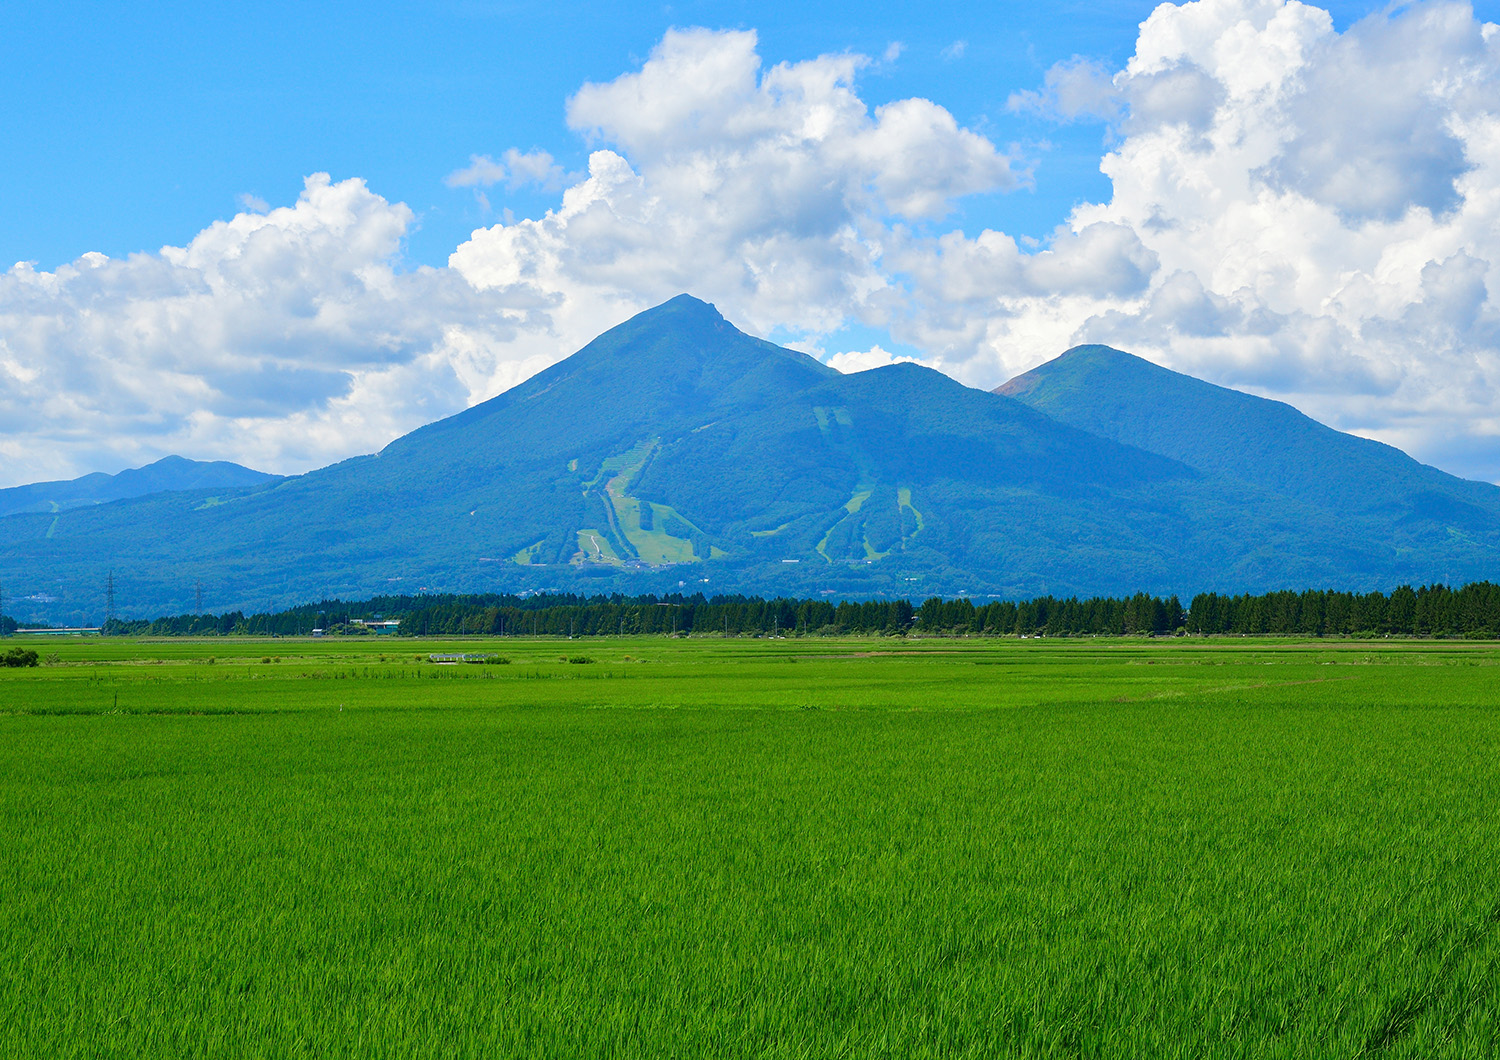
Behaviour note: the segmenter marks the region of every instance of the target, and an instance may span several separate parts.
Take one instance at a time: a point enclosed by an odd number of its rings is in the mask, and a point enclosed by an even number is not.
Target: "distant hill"
[[[574,355],[498,397],[396,440],[382,451],[300,476],[242,488],[158,494],[108,505],[0,519],[0,578],[27,618],[62,620],[101,614],[103,583],[112,569],[121,615],[187,611],[201,580],[208,610],[274,608],[325,597],[430,591],[740,592],[834,597],[1161,593],[1319,586],[1364,589],[1422,580],[1471,580],[1493,574],[1500,554],[1500,489],[1457,480],[1308,421],[1343,456],[1323,473],[1343,476],[1342,485],[1288,485],[1302,456],[1288,459],[1281,479],[1254,471],[1255,453],[1241,461],[1168,446],[1173,431],[1111,434],[1103,412],[1087,427],[1087,402],[1041,372],[1014,397],[970,389],[932,370],[906,363],[845,376],[807,356],[742,334],[707,304],[683,295],[613,328]],[[1361,479],[1384,472],[1391,454],[1415,468],[1428,490],[1461,506],[1467,528],[1435,535],[1418,491],[1383,515],[1368,505],[1354,521],[1331,497],[1353,496]],[[1167,422],[1190,425],[1214,418],[1190,388]],[[1103,386],[1100,401],[1115,401],[1119,388]],[[1041,400],[1049,396],[1072,411],[1054,412]],[[1128,399],[1111,415],[1130,422]]]
[[[1216,386],[1104,345],[1079,346],[997,388],[994,393],[1014,398],[1059,421],[1097,435],[1177,460],[1208,474],[1235,479],[1346,520],[1373,540],[1381,540],[1432,576],[1445,577],[1444,567],[1462,565],[1472,573],[1493,576],[1497,571],[1479,558],[1500,543],[1500,487],[1460,479],[1420,463],[1393,446],[1335,431],[1283,403]]]
[[[228,462],[200,462],[173,455],[139,468],[126,470],[114,475],[95,473],[71,480],[50,481],[0,489],[0,517],[23,513],[59,511],[168,491],[255,486],[274,481],[279,477]]]

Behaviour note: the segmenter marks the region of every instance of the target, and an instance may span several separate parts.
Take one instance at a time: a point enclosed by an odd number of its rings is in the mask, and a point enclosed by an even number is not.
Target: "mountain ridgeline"
[[[1370,535],[1385,534],[1395,548],[1422,550],[1458,534],[1494,535],[1499,492],[1494,485],[1462,480],[1422,464],[1390,445],[1338,432],[1277,401],[1259,398],[1183,375],[1106,346],[1079,346],[994,390],[996,394],[1012,397],[1055,419],[1104,438],[1178,460],[1206,474],[1246,483],[1281,497],[1364,524]]]
[[[54,513],[68,509],[171,491],[248,487],[268,484],[278,477],[225,461],[207,462],[189,460],[179,456],[169,456],[140,468],[123,470],[117,474],[93,473],[73,480],[51,481],[0,489],[0,517],[22,513]]]
[[[103,617],[103,589],[112,570],[120,614],[182,612],[201,583],[207,608],[275,609],[322,597],[431,592],[731,592],[862,598],[971,594],[1012,597],[1253,592],[1318,586],[1354,590],[1482,580],[1500,568],[1500,488],[1452,478],[1379,444],[1337,433],[1283,405],[1205,384],[1105,347],[1080,347],[989,394],[909,363],[843,376],[810,357],[740,333],[707,304],[683,295],[609,330],[580,351],[498,397],[397,439],[380,452],[291,478],[233,488],[168,492],[60,512],[15,514],[0,521],[0,574],[9,613],[51,622]]]

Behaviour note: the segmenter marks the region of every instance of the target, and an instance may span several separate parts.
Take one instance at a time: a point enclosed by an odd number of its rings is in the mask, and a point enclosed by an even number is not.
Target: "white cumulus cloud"
[[[1112,119],[1118,116],[1122,102],[1111,71],[1101,62],[1081,56],[1076,56],[1056,64],[1045,73],[1042,90],[1026,90],[1014,93],[1007,100],[1007,110],[1012,112],[1031,111],[1056,119],[1067,121],[1083,118]]]
[[[894,354],[876,344],[867,350],[842,352],[829,355],[824,358],[824,362],[834,369],[847,374],[883,367],[890,364],[915,361],[913,357]]]
[[[488,187],[506,180],[509,171],[506,166],[486,155],[471,155],[469,166],[453,171],[444,180],[449,187]]]
[[[478,153],[446,179],[452,187],[537,186],[561,192],[550,211],[476,230],[441,268],[405,268],[400,247],[414,215],[355,181],[314,176],[295,205],[270,210],[257,199],[183,246],[116,259],[91,254],[49,273],[21,264],[0,276],[0,461],[10,482],[119,466],[175,451],[291,471],[378,448],[397,433],[487,397],[571,352],[624,317],[685,290],[706,299],[747,330],[785,334],[814,351],[849,325],[878,329],[964,382],[990,387],[1080,341],[1104,341],[1203,377],[1282,398],[1337,426],[1382,438],[1457,472],[1500,479],[1500,53],[1500,33],[1457,2],[1393,6],[1338,33],[1325,10],[1285,0],[1199,0],[1159,6],[1141,26],[1133,57],[1120,69],[1075,56],[1007,105],[1063,120],[1103,122],[1108,201],[1081,204],[1039,245],[998,231],[963,231],[952,218],[965,197],[1014,190],[1029,167],[927,98],[866,105],[857,81],[873,60],[846,53],[766,65],[753,32],[669,31],[639,68],[579,89],[567,103],[567,123],[591,148],[586,172],[569,175],[544,151]],[[883,346],[824,356],[845,371],[891,360]]]
[[[22,263],[0,278],[0,449],[9,483],[125,466],[172,452],[242,461],[275,471],[295,471],[377,448],[406,430],[491,396],[567,354],[634,312],[685,290],[715,301],[738,323],[763,332],[781,326],[815,338],[856,317],[878,323],[904,297],[879,262],[885,243],[901,225],[939,222],[962,196],[1016,186],[1007,155],[928,100],[907,98],[872,110],[859,98],[854,79],[870,60],[847,53],[762,68],[754,33],[668,32],[642,68],[607,83],[584,85],[568,103],[568,124],[596,145],[586,173],[569,177],[545,151],[477,154],[445,180],[455,188],[570,184],[546,215],[477,230],[443,268],[403,269],[400,248],[414,214],[355,181],[313,176],[296,205],[275,209],[246,198],[243,213],[205,229],[189,245],[115,259],[90,254],[49,274]]]
[[[550,153],[540,150],[524,152],[511,148],[506,150],[499,161],[487,155],[471,155],[469,165],[449,173],[444,182],[451,187],[485,188],[504,182],[513,189],[530,184],[553,190],[560,188],[564,178],[563,170]]]
[[[670,31],[638,72],[581,88],[568,104],[568,123],[596,144],[586,177],[566,190],[560,206],[544,216],[479,230],[452,255],[450,265],[482,290],[524,291],[555,303],[553,318],[565,343],[580,343],[621,317],[685,290],[714,301],[732,319],[761,333],[780,326],[811,335],[835,330],[848,318],[880,323],[904,297],[880,257],[900,225],[941,220],[965,195],[1012,188],[1018,183],[1009,159],[986,138],[959,125],[948,111],[925,99],[898,100],[871,111],[855,92],[855,77],[869,60],[846,53],[763,69],[754,32]]]
[[[492,351],[505,348],[536,307],[476,290],[446,268],[399,272],[394,266],[412,211],[371,193],[360,179],[335,183],[321,173],[309,178],[296,205],[262,212],[254,209],[208,227],[187,245],[115,260],[94,252],[48,273],[21,262],[0,276],[0,435],[7,484],[101,468],[111,470],[178,451],[199,458],[233,459],[274,470],[301,470],[384,445],[393,435],[464,406],[525,375],[525,366],[502,364]]]
[[[1500,40],[1462,4],[1423,3],[1373,15],[1338,34],[1324,10],[1275,0],[1202,0],[1179,6],[1163,5],[1143,24],[1135,55],[1112,81],[1126,103],[1118,143],[1102,163],[1115,191],[1110,202],[1078,208],[1071,227],[1109,223],[1129,228],[1159,263],[1147,291],[1080,322],[1076,337],[1109,342],[1189,371],[1287,399],[1333,424],[1382,437],[1463,473],[1500,478],[1500,450],[1489,405],[1500,371],[1495,328],[1500,259]]]
[[[908,276],[908,313],[897,319],[895,334],[965,381],[990,385],[1079,341],[1106,342],[1212,380],[1281,398],[1338,427],[1381,438],[1459,473],[1500,480],[1500,418],[1493,410],[1500,374],[1500,225],[1500,35],[1460,3],[1411,4],[1374,14],[1339,34],[1319,7],[1279,0],[1199,0],[1159,6],[1142,26],[1134,54],[1122,70],[1075,58],[1053,68],[1037,91],[1011,97],[1010,109],[1110,121],[1112,146],[1100,166],[1113,185],[1110,201],[1080,204],[1043,252],[1024,251],[1001,232],[913,241],[883,258]]]

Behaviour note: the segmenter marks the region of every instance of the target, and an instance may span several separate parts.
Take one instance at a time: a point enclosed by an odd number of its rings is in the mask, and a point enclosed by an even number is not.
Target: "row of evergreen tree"
[[[700,595],[686,598],[600,598],[528,607],[507,606],[499,603],[477,607],[461,601],[415,610],[401,617],[400,633],[423,636],[475,633],[507,635],[710,634],[808,635],[846,632],[900,634],[912,629],[914,611],[909,601],[840,602],[787,598],[765,599],[756,597],[718,596],[708,600]]]
[[[1313,590],[1234,595],[1199,593],[1185,610],[1177,598],[1138,594],[1125,598],[1042,598],[977,604],[967,599],[929,599],[916,608],[906,600],[864,602],[734,596],[579,596],[574,594],[391,596],[355,603],[327,600],[273,613],[174,616],[148,621],[112,621],[105,633],[147,635],[308,635],[318,628],[330,633],[363,633],[355,619],[399,618],[399,634],[414,636],[591,636],[617,634],[824,635],[848,634],[1005,635],[1114,635],[1187,633],[1209,635],[1500,636],[1500,586],[1481,581],[1456,589],[1441,585],[1399,588],[1388,594]]]
[[[1485,581],[1453,589],[1441,584],[1416,588],[1401,586],[1388,595],[1376,591],[1363,594],[1333,591],[1276,592],[1260,595],[1225,596],[1209,592],[1193,598],[1185,625],[1187,632],[1208,634],[1379,635],[1427,636],[1434,635],[1500,636],[1500,586]]]

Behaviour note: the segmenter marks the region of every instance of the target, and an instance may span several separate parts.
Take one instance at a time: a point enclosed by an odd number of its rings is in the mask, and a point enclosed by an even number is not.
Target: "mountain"
[[[21,513],[42,512],[54,513],[73,508],[144,496],[165,491],[233,488],[260,485],[275,481],[278,477],[225,461],[205,462],[189,460],[179,456],[169,456],[140,468],[126,470],[114,475],[95,473],[71,480],[50,481],[0,489],[0,517]]]
[[[1350,522],[1369,538],[1383,540],[1439,578],[1460,567],[1492,577],[1496,569],[1484,567],[1484,557],[1500,543],[1500,488],[1460,479],[1418,462],[1393,446],[1335,431],[1285,404],[1210,384],[1107,346],[1081,345],[995,389],[996,394],[1014,398],[1054,419],[1099,436],[1177,460],[1203,472],[1255,486]]]
[[[325,597],[432,591],[743,592],[833,596],[1171,592],[1333,585],[1364,588],[1442,577],[1482,576],[1500,556],[1499,518],[1461,538],[1393,547],[1401,512],[1355,524],[1319,497],[1221,466],[1084,428],[1027,400],[970,389],[934,371],[906,363],[843,376],[807,356],[742,334],[706,303],[682,295],[610,330],[567,359],[494,399],[395,440],[381,452],[264,485],[160,494],[58,513],[13,515],[0,521],[0,574],[11,614],[59,621],[101,617],[105,579],[113,572],[120,614],[145,615],[187,610],[200,581],[209,610],[270,608]],[[1500,490],[1443,477],[1443,486],[1485,512]]]

